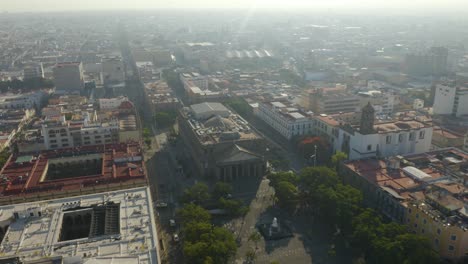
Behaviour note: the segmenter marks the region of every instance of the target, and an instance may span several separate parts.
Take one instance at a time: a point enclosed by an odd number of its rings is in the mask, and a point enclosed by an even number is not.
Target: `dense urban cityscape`
[[[129,11],[9,12],[0,13],[0,264],[78,263],[149,263],[239,264],[244,263],[385,264],[468,263],[468,47],[468,22],[465,17],[374,13],[357,14],[331,10],[189,9],[154,9]]]

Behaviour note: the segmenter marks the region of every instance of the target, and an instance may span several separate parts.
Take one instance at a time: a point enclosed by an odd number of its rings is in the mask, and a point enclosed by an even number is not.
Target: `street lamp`
[[[314,161],[314,167],[316,167],[317,157],[317,145],[314,145],[314,155],[312,155],[310,156],[311,160],[313,157]]]

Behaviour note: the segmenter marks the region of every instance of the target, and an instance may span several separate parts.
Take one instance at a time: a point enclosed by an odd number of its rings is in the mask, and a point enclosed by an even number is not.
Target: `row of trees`
[[[347,244],[350,244],[354,255],[361,263],[438,263],[438,257],[432,250],[428,240],[421,236],[409,233],[405,226],[394,223],[384,223],[379,214],[363,206],[363,197],[362,192],[348,185],[343,184],[337,174],[335,167],[343,157],[341,153],[331,158],[334,163],[332,167],[312,167],[302,170],[299,175],[292,172],[280,172],[269,175],[270,183],[275,189],[277,202],[279,206],[293,213],[300,211],[317,221],[328,230],[330,234],[334,233]]]
[[[251,117],[253,113],[251,108],[249,104],[243,99],[239,97],[235,97],[228,100],[225,103],[239,114],[245,118],[247,117]]]
[[[169,127],[175,123],[177,115],[176,111],[171,110],[169,111],[160,111],[155,113],[153,117],[155,122],[157,126],[161,128],[165,128]]]
[[[199,182],[184,191],[182,198],[182,202],[187,203],[192,203],[206,207],[221,209],[225,210],[226,214],[233,217],[240,216],[246,214],[248,210],[248,207],[243,205],[242,201],[235,199],[231,199],[232,188],[229,184],[222,182],[216,183],[211,193],[209,190],[209,187],[205,184]]]
[[[218,182],[211,192],[206,184],[202,183],[197,183],[184,191],[181,201],[185,206],[177,212],[182,228],[183,253],[186,258],[186,263],[204,264],[219,263],[226,263],[236,254],[237,246],[233,234],[225,228],[214,226],[211,222],[211,216],[206,207],[215,206],[213,207],[224,209],[229,215],[236,216],[246,213],[247,208],[241,202],[230,197],[232,190],[231,185],[222,182]]]
[[[7,162],[10,155],[10,153],[8,149],[4,149],[4,150],[0,152],[0,170],[2,169],[6,162]]]
[[[183,251],[186,258],[186,263],[203,264],[226,263],[235,255],[237,247],[233,234],[224,228],[214,226],[211,222],[211,216],[207,210],[193,203],[189,203],[178,211],[178,215],[181,220],[183,239]]]

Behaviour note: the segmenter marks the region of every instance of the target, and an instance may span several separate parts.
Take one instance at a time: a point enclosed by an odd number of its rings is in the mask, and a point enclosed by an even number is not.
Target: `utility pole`
[[[316,167],[317,157],[317,145],[314,145],[314,151],[315,149],[314,156],[314,167]]]

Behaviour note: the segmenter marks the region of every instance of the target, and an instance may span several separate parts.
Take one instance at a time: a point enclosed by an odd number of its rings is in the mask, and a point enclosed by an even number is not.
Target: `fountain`
[[[289,227],[285,225],[281,225],[280,221],[275,217],[273,217],[273,219],[270,224],[269,222],[257,224],[257,227],[264,238],[266,240],[275,240],[293,236],[293,235]]]

